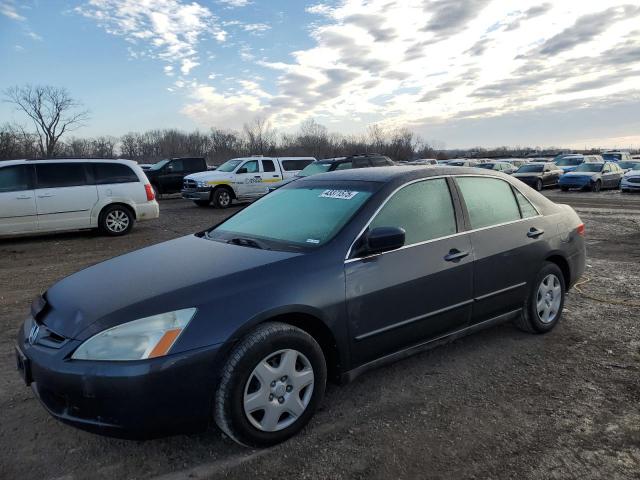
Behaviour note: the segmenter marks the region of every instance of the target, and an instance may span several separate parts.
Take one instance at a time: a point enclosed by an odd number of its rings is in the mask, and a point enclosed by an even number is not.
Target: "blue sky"
[[[373,122],[387,129],[406,127],[446,147],[494,146],[498,145],[640,147],[640,4],[639,0],[564,1],[548,2],[493,0],[343,0],[337,1],[269,0],[0,0],[0,88],[28,83],[64,86],[91,111],[91,119],[76,135],[117,135],[156,128],[207,129],[211,127],[238,129],[256,117],[266,118],[281,132],[291,131],[309,117],[340,133],[361,133]],[[27,123],[9,104],[1,103],[0,121]]]

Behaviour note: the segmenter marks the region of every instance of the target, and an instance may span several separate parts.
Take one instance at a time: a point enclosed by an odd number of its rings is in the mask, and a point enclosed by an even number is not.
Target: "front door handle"
[[[451,261],[456,262],[469,255],[469,251],[461,251],[457,249],[453,248],[455,249],[451,249],[447,255],[445,255],[444,260],[447,261]]]
[[[38,198],[49,198],[55,196],[54,194],[46,194],[42,195],[38,195]]]
[[[535,228],[536,227],[531,227],[527,234],[527,237],[535,239],[544,234],[544,230]]]
[[[33,197],[29,196],[20,196],[16,197],[16,199],[30,199]]]

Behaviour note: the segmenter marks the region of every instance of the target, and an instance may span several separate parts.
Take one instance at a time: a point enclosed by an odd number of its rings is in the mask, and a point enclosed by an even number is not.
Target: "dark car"
[[[158,162],[143,170],[144,171],[152,186],[157,197],[162,194],[176,193],[181,191],[184,177],[191,174],[208,170],[208,167],[205,158],[199,157],[181,157],[179,158],[165,159]]]
[[[581,164],[572,171],[564,174],[560,177],[559,182],[560,187],[564,191],[571,189],[586,189],[597,192],[603,189],[619,189],[624,173],[624,171],[618,166],[616,162],[596,163],[585,163]]]
[[[565,172],[552,163],[549,162],[545,163],[528,163],[520,167],[513,175],[514,177],[539,191],[546,187],[553,186],[557,186],[559,178]]]
[[[159,244],[100,263],[63,279],[34,301],[31,312],[18,334],[16,351],[20,372],[49,412],[58,419],[84,429],[105,434],[141,438],[203,429],[213,421],[228,435],[243,445],[268,446],[292,436],[308,422],[323,396],[327,379],[347,382],[370,369],[492,325],[512,320],[521,328],[532,333],[548,333],[560,320],[565,294],[583,273],[585,258],[584,225],[570,206],[555,204],[517,180],[496,172],[460,167],[391,167],[340,171],[303,178],[260,199],[209,230]]]

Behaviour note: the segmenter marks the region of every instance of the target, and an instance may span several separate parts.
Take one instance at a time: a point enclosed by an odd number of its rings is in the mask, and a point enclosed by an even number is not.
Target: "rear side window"
[[[531,203],[530,203],[522,193],[515,188],[513,190],[515,194],[520,210],[522,218],[530,218],[538,215],[538,213]]]
[[[126,165],[118,163],[93,163],[95,183],[98,184],[113,184],[120,183],[139,182],[137,175]]]
[[[31,189],[29,175],[26,165],[17,165],[1,168],[0,169],[0,192],[10,192],[27,190]]]
[[[86,185],[87,183],[85,168],[85,163],[40,163],[36,165],[37,188],[53,188],[68,187]]]
[[[371,223],[369,228],[384,227],[400,227],[406,231],[405,244],[409,245],[449,235],[456,233],[456,220],[450,192],[445,179],[436,179],[418,182],[407,186],[398,191],[384,206]]]
[[[285,171],[295,171],[304,169],[308,165],[314,161],[311,160],[282,160],[282,166]]]
[[[470,177],[458,177],[456,179],[465,202],[469,216],[471,227],[475,229],[517,220],[521,218],[518,206],[510,185],[504,181],[496,178]]]
[[[263,170],[265,172],[275,172],[275,166],[273,161],[271,160],[262,160]]]

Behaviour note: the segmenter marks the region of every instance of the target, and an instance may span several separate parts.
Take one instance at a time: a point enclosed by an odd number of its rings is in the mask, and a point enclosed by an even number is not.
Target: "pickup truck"
[[[162,194],[167,194],[180,192],[183,184],[183,180],[187,175],[199,172],[206,172],[208,168],[205,158],[199,157],[181,157],[162,160],[143,170],[152,186],[157,197]]]
[[[212,203],[217,208],[227,208],[235,200],[242,201],[258,199],[268,193],[270,186],[276,186],[294,176],[308,165],[316,161],[314,157],[247,157],[231,159],[213,171],[201,172],[186,176],[181,193],[183,198],[194,201],[196,205],[204,207],[208,206]]]

